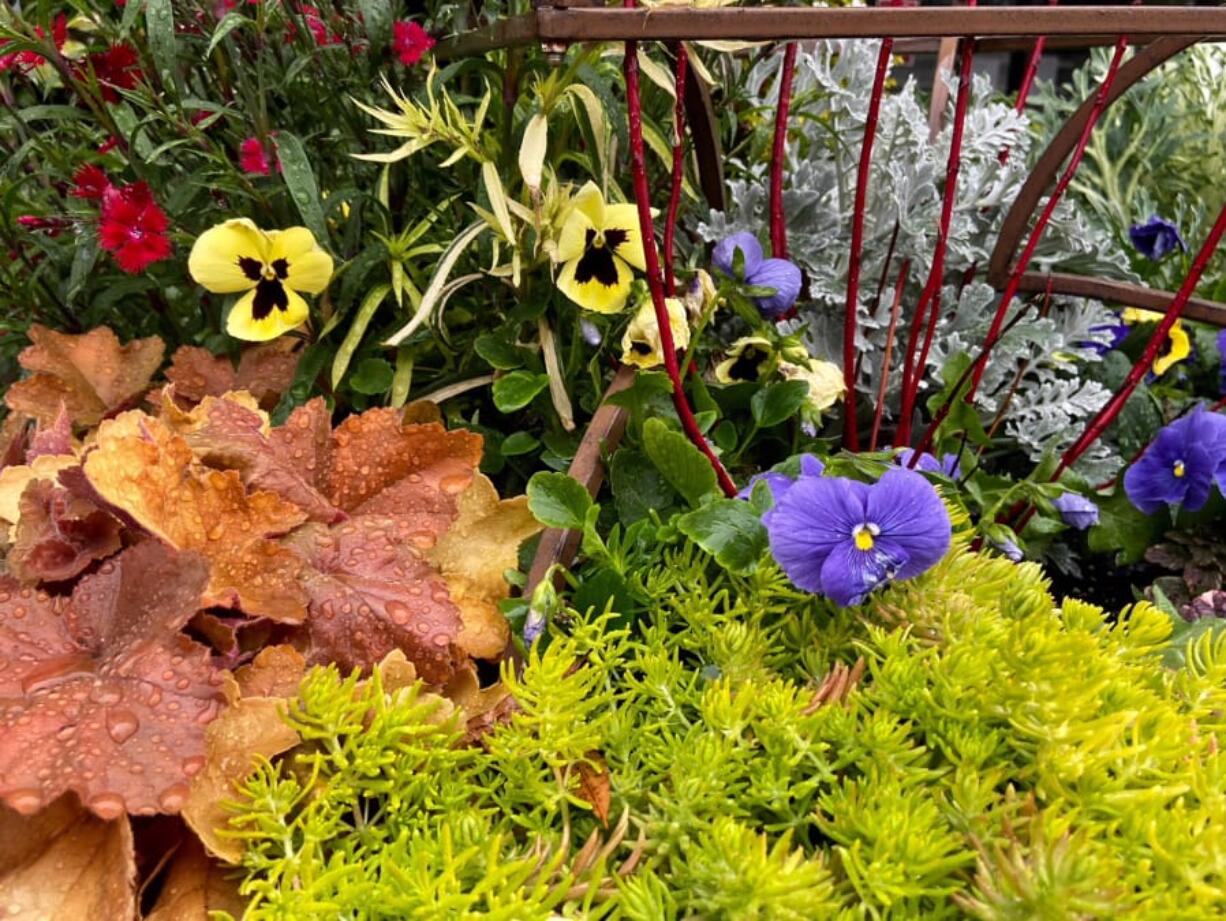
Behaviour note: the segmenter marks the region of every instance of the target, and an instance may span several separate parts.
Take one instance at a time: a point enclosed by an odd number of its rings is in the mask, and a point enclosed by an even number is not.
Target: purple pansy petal
[[[1120,313],[1115,312],[1115,323],[1094,326],[1090,328],[1090,332],[1102,332],[1110,334],[1110,339],[1105,342],[1094,341],[1090,340],[1077,342],[1078,347],[1091,351],[1096,354],[1101,355],[1118,347],[1128,338],[1131,330],[1130,326],[1124,322]]]
[[[801,272],[797,266],[785,259],[772,258],[762,261],[755,269],[746,271],[746,283],[756,286],[775,288],[775,294],[768,297],[755,298],[755,302],[761,312],[767,319],[775,319],[790,309],[798,297],[802,284]]]
[[[1181,505],[1192,512],[1203,506],[1211,491],[1213,481],[1226,454],[1226,417],[1205,411],[1201,405],[1192,412],[1163,428],[1139,460],[1130,467],[1124,478],[1125,493],[1136,507],[1147,514],[1153,514],[1165,505]]]
[[[1176,248],[1187,249],[1176,225],[1156,215],[1141,224],[1133,225],[1129,230],[1129,237],[1135,248],[1145,257],[1154,261],[1160,260]]]
[[[767,484],[776,503],[787,490],[793,485],[794,481],[785,474],[772,471],[768,471],[753,475],[747,485],[738,492],[736,498],[748,500],[751,496],[756,483],[764,480]]]
[[[1205,445],[1197,444],[1189,447],[1186,453],[1186,469],[1196,469],[1197,475],[1183,477],[1188,481],[1182,503],[1183,508],[1189,511],[1196,511],[1203,507],[1211,493],[1215,474],[1219,465],[1220,455],[1211,454]]]
[[[794,584],[807,591],[822,592],[821,568],[827,557],[839,546],[850,543],[853,530],[864,521],[864,510],[868,487],[861,483],[841,478],[801,477],[778,501],[775,507],[763,516],[773,556]]]
[[[948,512],[933,486],[921,474],[902,468],[892,468],[886,471],[870,492],[866,506],[867,520],[881,529],[879,544],[888,541],[899,546],[905,551],[906,561],[895,576],[900,579],[911,578],[927,570],[944,556],[950,545],[952,528]]]
[[[1020,547],[1013,541],[1007,539],[1000,542],[992,542],[992,546],[1000,552],[1008,559],[1012,562],[1019,563],[1024,559],[1024,554]]]
[[[712,253],[712,265],[727,277],[732,277],[736,250],[740,249],[744,258],[744,270],[746,279],[760,266],[763,260],[762,248],[756,237],[751,232],[739,232],[724,239],[715,246]]]
[[[1093,501],[1076,493],[1068,492],[1053,500],[1053,504],[1061,516],[1064,523],[1078,530],[1084,530],[1098,523],[1099,519],[1099,509]]]
[[[850,541],[843,543],[829,554],[821,568],[820,577],[822,592],[838,604],[843,607],[860,604],[873,589],[895,577],[907,563],[905,549],[883,540],[878,540],[872,550],[860,550]]]
[[[1219,389],[1221,394],[1226,395],[1226,329],[1222,329],[1217,336],[1217,347],[1219,352],[1220,362],[1220,372]]]
[[[810,454],[805,454],[801,456],[800,465],[801,476],[812,477],[818,477],[823,475],[824,471],[824,463],[816,455]]]
[[[902,448],[896,456],[896,461],[901,467],[926,472],[943,474],[953,479],[961,478],[961,470],[957,454],[945,454],[939,462],[933,454],[923,452],[913,469],[910,465],[915,453],[912,448]]]

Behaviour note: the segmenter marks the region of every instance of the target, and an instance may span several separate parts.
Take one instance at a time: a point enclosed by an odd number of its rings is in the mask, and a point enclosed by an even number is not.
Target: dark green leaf
[[[540,443],[536,437],[528,432],[520,431],[509,435],[503,442],[501,448],[503,455],[508,457],[526,454],[536,450]]]
[[[375,395],[387,392],[391,387],[395,371],[389,362],[381,358],[371,357],[360,361],[355,370],[348,378],[348,384],[354,391],[367,395]]]
[[[592,498],[581,484],[566,474],[550,472],[538,472],[530,478],[527,488],[529,509],[538,520],[547,527],[565,529],[583,529],[589,509],[593,506]]]
[[[806,400],[809,391],[808,384],[803,381],[784,381],[767,385],[755,393],[751,401],[751,412],[756,423],[762,428],[767,428],[785,421],[797,412]]]
[[[301,140],[295,134],[279,130],[274,140],[282,170],[282,176],[298,211],[306,225],[321,246],[327,247],[329,238],[315,176]]]
[[[527,355],[525,351],[507,340],[504,336],[497,333],[487,333],[478,337],[474,343],[474,349],[480,357],[486,361],[492,368],[499,370],[514,370],[523,366]]]
[[[667,517],[666,513],[674,504],[676,494],[662,475],[644,454],[636,450],[626,448],[616,452],[611,460],[609,477],[618,517],[626,525],[647,517],[654,508],[663,518]]]
[[[496,407],[502,412],[507,413],[519,410],[526,406],[548,386],[548,375],[524,371],[515,371],[498,378],[493,385],[493,400]]]
[[[145,0],[146,27],[151,54],[165,85],[170,85],[177,79],[175,27],[172,6],[170,0]]]
[[[657,418],[652,418],[645,421],[643,432],[644,444],[648,457],[668,482],[693,506],[698,506],[704,498],[716,491],[717,483],[715,473],[709,461],[684,435],[670,430],[664,422]]]
[[[753,509],[744,501],[733,499],[717,499],[678,518],[676,523],[679,530],[714,556],[719,564],[733,573],[742,574],[753,570],[762,558],[768,547],[767,533]]]

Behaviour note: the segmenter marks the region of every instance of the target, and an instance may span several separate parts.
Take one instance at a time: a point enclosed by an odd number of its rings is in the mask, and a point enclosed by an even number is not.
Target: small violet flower
[[[825,595],[841,606],[860,604],[872,590],[890,581],[914,578],[941,560],[951,543],[951,522],[947,511],[932,485],[921,475],[907,469],[890,469],[873,485],[839,477],[801,477],[778,498],[776,506],[763,516],[773,556],[796,586]]]
[[[1063,521],[1066,525],[1078,530],[1084,530],[1097,524],[1099,520],[1099,509],[1093,501],[1079,494],[1072,492],[1067,492],[1053,500],[1053,505],[1060,514]]]
[[[782,496],[797,480],[783,473],[775,471],[767,471],[754,475],[745,487],[738,492],[736,498],[748,500],[751,496],[757,482],[763,480],[767,483],[776,505]],[[811,454],[804,454],[800,460],[800,477],[820,477],[824,471],[824,464],[819,458]]]
[[[1153,514],[1165,505],[1180,506],[1192,512],[1202,507],[1208,499],[1215,475],[1220,489],[1226,485],[1226,417],[1206,410],[1198,406],[1194,411],[1163,428],[1139,460],[1128,469],[1124,477],[1125,491],[1133,505],[1146,514]]]
[[[757,238],[750,232],[739,232],[716,244],[712,254],[712,265],[725,276],[733,278],[736,251],[741,251],[744,264],[743,281],[748,285],[776,289],[773,295],[753,299],[763,316],[771,320],[778,319],[790,309],[799,295],[802,282],[801,272],[797,266],[788,260],[775,258],[766,259]]]
[[[1175,224],[1156,215],[1150,217],[1146,222],[1129,227],[1129,236],[1135,248],[1149,260],[1159,261],[1178,247],[1186,251],[1187,247]]]
[[[1024,557],[1024,553],[1020,547],[1013,541],[1007,538],[999,542],[993,541],[991,545],[1006,558],[1014,563],[1019,563],[1023,561]]]
[[[958,455],[952,454],[946,454],[939,460],[933,455],[927,452],[922,453],[915,466],[911,468],[911,462],[915,452],[910,448],[902,448],[895,459],[901,467],[925,472],[942,474],[952,479],[959,479],[962,474]]]
[[[1219,386],[1221,394],[1226,395],[1226,328],[1218,332],[1217,343],[1220,359],[1220,379]]]

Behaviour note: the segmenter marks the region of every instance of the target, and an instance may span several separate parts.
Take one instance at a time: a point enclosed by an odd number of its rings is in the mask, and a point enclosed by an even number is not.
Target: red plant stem
[[[940,295],[944,272],[945,258],[960,165],[961,148],[969,100],[975,43],[973,37],[962,41],[958,85],[938,234],[929,274],[918,305],[909,338],[902,390],[899,424],[894,443],[896,447],[903,446],[910,440],[912,415],[940,313]],[[924,328],[927,310],[927,325],[922,349],[916,359],[915,352],[920,330]]]
[[[1029,95],[1034,83],[1045,48],[1047,37],[1042,35],[1036,38],[1027,62],[1015,104],[1015,111],[1020,114],[1024,112]],[[1009,147],[1003,147],[997,156],[1002,165],[1007,163],[1011,152]],[[1058,4],[1058,0],[1049,0],[1049,5],[1054,6]]]
[[[1109,68],[1099,89],[1085,125],[1068,163],[1033,228],[1021,255],[1010,274],[974,370],[967,400],[972,401],[982,378],[990,352],[996,343],[1009,305],[1019,289],[1022,276],[1028,267],[1044,230],[1072,180],[1081,161],[1093,130],[1107,103],[1109,94],[1128,44],[1127,36],[1121,36],[1117,42]]]
[[[887,37],[882,40],[865,123],[864,134],[858,167],[853,210],[843,342],[844,396],[844,446],[851,451],[859,451],[859,438],[856,414],[856,337],[864,221],[873,147],[877,130],[881,100],[893,46],[893,38]]]
[[[877,451],[879,433],[885,408],[892,354],[901,303],[910,267],[910,259],[905,258],[901,265],[895,287],[880,374],[880,379],[875,412],[870,435],[869,451]]]
[[[786,223],[782,199],[784,162],[786,158],[787,131],[797,48],[795,41],[786,44],[779,81],[779,92],[773,142],[770,178],[770,198],[769,202],[772,255],[777,258],[787,259]]]
[[[1183,283],[1168,308],[1162,320],[1151,335],[1140,358],[1132,367],[1122,385],[1087,425],[1081,436],[1064,453],[1052,477],[1053,482],[1079,458],[1103,433],[1119,414],[1128,399],[1155,362],[1173,327],[1186,306],[1226,230],[1226,206],[1224,206],[1210,232],[1194,260]]]
[[[659,256],[655,241],[644,150],[637,42],[626,42],[623,67],[626,85],[631,169],[644,251],[647,279],[658,327],[665,368],[672,385],[672,400],[685,434],[711,463],[721,488],[728,497],[736,496],[737,488],[700,431],[683,389],[665,296]],[[634,6],[633,0],[627,0],[627,6]]]
[[[676,99],[674,112],[675,136],[672,158],[671,188],[663,235],[663,265],[666,296],[674,296],[676,292],[674,268],[674,248],[677,218],[682,194],[684,162],[685,100],[684,89],[686,80],[688,60],[685,46],[681,41],[674,44],[675,60],[675,79]]]

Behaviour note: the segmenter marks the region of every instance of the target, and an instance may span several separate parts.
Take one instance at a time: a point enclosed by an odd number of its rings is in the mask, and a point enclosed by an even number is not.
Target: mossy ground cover
[[[1145,602],[1118,613],[1050,596],[1041,568],[974,554],[959,541],[929,575],[891,587],[860,609],[840,609],[794,590],[773,566],[743,579],[726,574],[689,543],[664,548],[631,579],[653,602],[639,618],[574,613],[531,652],[521,672],[505,671],[518,711],[473,746],[418,688],[385,693],[380,683],[319,669],[308,677],[288,718],[306,741],[297,751],[249,778],[233,824],[245,843],[245,888],[254,918],[879,918],[1217,918],[1226,904],[1226,779],[1223,760],[1226,640],[1209,632],[1188,644],[1172,643],[1172,619]]]

